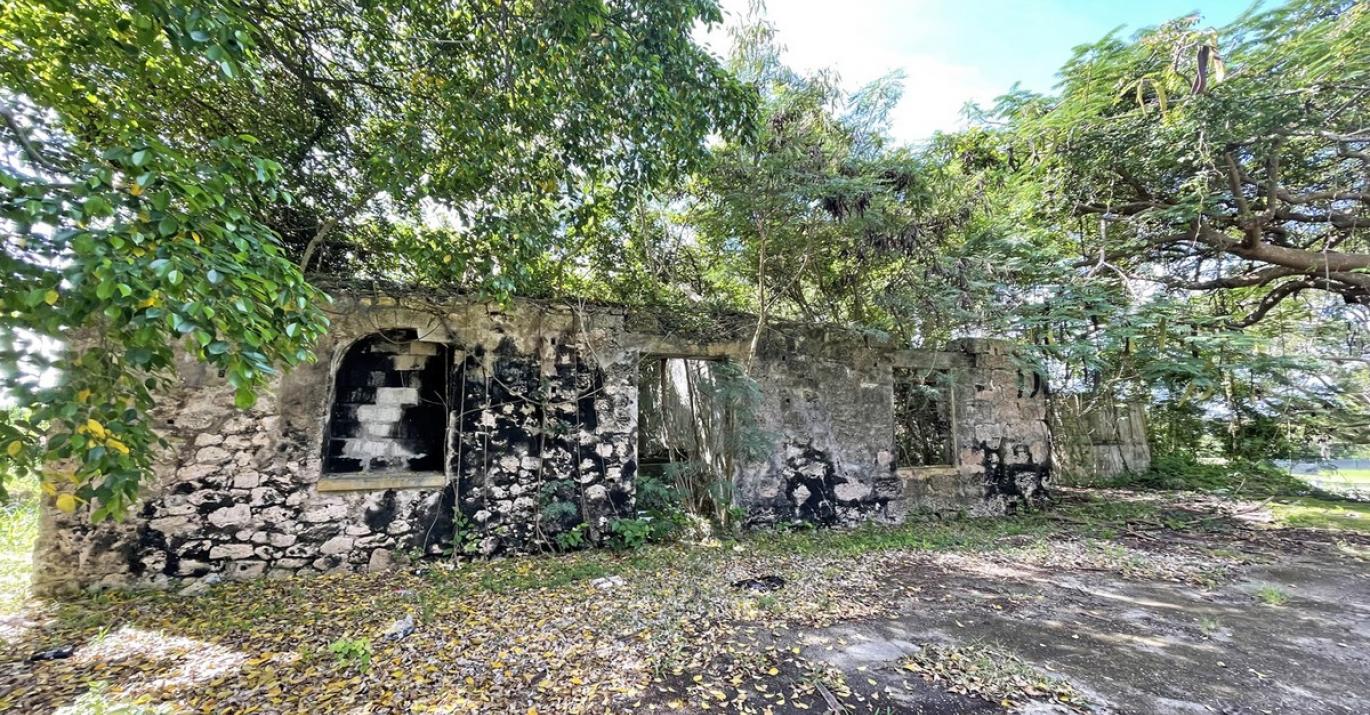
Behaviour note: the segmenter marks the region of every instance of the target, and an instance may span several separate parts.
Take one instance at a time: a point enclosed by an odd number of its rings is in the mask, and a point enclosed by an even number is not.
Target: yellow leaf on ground
[[[71,493],[64,493],[57,496],[55,503],[58,509],[66,513],[71,513],[75,511],[77,504],[76,498]]]

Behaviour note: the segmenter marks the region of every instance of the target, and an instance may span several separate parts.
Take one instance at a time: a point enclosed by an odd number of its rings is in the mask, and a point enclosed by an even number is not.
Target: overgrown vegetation
[[[1370,504],[1339,500],[1330,500],[1307,497],[1296,499],[1279,499],[1272,503],[1270,507],[1273,514],[1280,523],[1290,526],[1356,531],[1370,533]]]
[[[1217,463],[1199,461],[1192,453],[1172,452],[1153,455],[1151,467],[1147,472],[1136,474],[1125,474],[1102,481],[1097,485],[1107,487],[1196,491],[1250,498],[1313,495],[1316,490],[1284,470],[1264,462],[1241,459]]]
[[[172,355],[179,348],[226,374],[244,408],[277,370],[314,358],[310,346],[326,327],[322,295],[302,277],[309,270],[476,290],[497,297],[545,291],[573,262],[564,255],[576,243],[621,232],[619,222],[646,192],[680,177],[703,161],[707,136],[744,136],[754,95],[691,38],[694,27],[722,19],[714,1],[437,2],[429,1],[247,4],[220,0],[56,3],[24,0],[0,8],[0,232],[0,393],[30,410],[0,416],[0,448],[13,463],[39,474],[65,510],[89,503],[95,518],[123,514],[158,451],[146,413],[171,378]]]
[[[329,644],[328,651],[334,655],[339,663],[363,672],[370,668],[373,652],[372,644],[369,638],[361,637],[342,637]]]
[[[36,605],[41,624],[7,645],[0,658],[22,661],[32,652],[75,642],[86,655],[45,665],[35,676],[0,687],[0,707],[26,711],[36,703],[69,703],[81,696],[97,662],[100,678],[116,686],[81,701],[115,706],[171,700],[177,707],[221,710],[245,696],[283,708],[346,709],[364,703],[427,703],[442,695],[568,712],[593,692],[631,702],[644,683],[683,683],[672,696],[719,703],[712,691],[759,693],[752,685],[818,681],[845,703],[859,694],[863,680],[846,682],[784,647],[756,643],[752,636],[845,620],[893,617],[905,597],[930,597],[929,569],[1039,569],[1043,575],[1074,571],[1129,580],[1180,582],[1211,589],[1228,581],[1232,573],[1206,570],[1250,558],[1234,550],[1257,536],[1236,526],[1224,512],[1197,511],[1181,503],[1111,495],[1106,498],[1072,496],[1056,510],[994,519],[915,519],[903,526],[756,534],[714,546],[670,542],[621,552],[605,550],[470,563],[437,562],[389,573],[327,575],[288,581],[265,580],[217,585],[201,598],[181,598],[170,592],[113,592]],[[1078,694],[997,649],[970,648],[929,649],[910,676],[926,674],[940,687],[1015,702],[1049,700],[1078,705]],[[737,579],[775,573],[786,583],[772,594],[735,589]],[[382,636],[394,620],[412,616],[415,629],[401,641]],[[205,681],[156,689],[177,673],[204,673]],[[148,685],[146,668],[154,661],[168,675]],[[957,607],[1018,606],[956,598]],[[824,700],[815,685],[803,701],[821,709]],[[1172,532],[1181,537],[1162,550],[1153,544]],[[1265,597],[1252,592],[1250,608],[1264,608]],[[1173,568],[1182,555],[1187,571]]]
[[[1258,600],[1266,605],[1273,606],[1282,606],[1288,603],[1290,597],[1287,591],[1277,586],[1271,585],[1264,585],[1257,589],[1255,593]]]

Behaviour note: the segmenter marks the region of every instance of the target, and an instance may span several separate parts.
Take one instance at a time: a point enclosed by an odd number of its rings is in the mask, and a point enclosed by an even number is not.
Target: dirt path
[[[1034,568],[987,573],[986,564],[973,557],[940,558],[924,572],[899,575],[926,584],[920,597],[905,600],[894,618],[806,631],[795,636],[810,657],[830,663],[853,677],[869,671],[904,674],[899,662],[924,643],[957,644],[982,643],[1065,680],[1086,696],[1096,712],[1141,713],[1364,713],[1370,710],[1370,572],[1363,561],[1322,550],[1244,569],[1238,581],[1210,590],[1176,582],[1131,580],[1099,572],[1055,572]],[[917,708],[921,703],[917,691],[897,698],[899,704]],[[1266,604],[1260,594],[1288,594],[1283,605]]]

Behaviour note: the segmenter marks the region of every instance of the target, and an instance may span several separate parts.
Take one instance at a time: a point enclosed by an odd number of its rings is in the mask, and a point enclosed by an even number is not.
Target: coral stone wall
[[[899,516],[898,504],[893,512],[890,503],[901,496],[892,463],[893,416],[890,398],[890,362],[887,356],[870,351],[828,351],[811,348],[807,350],[776,350],[754,370],[762,393],[761,429],[773,437],[774,450],[767,461],[744,466],[737,478],[739,501],[747,507],[749,524],[803,521],[826,525],[851,524],[871,519],[890,520]]]
[[[1051,440],[1046,418],[1048,387],[1043,377],[1021,367],[1014,357],[1014,345],[1008,341],[984,339],[965,339],[953,343],[951,349],[963,366],[954,372],[953,405],[955,444],[958,455],[956,462],[960,485],[982,484],[984,488],[970,510],[977,513],[1000,514],[1043,499],[1051,472]]]
[[[483,556],[536,551],[569,535],[574,543],[595,544],[608,536],[616,518],[633,516],[642,365],[668,357],[731,360],[746,367],[760,395],[751,426],[764,440],[760,453],[735,465],[734,500],[752,526],[799,521],[838,526],[870,520],[897,521],[916,508],[999,513],[1040,498],[1049,470],[1044,384],[1016,367],[1009,344],[966,340],[942,352],[897,350],[881,337],[814,326],[775,323],[755,346],[749,340],[755,317],[737,316],[705,331],[677,331],[653,317],[613,307],[553,305],[522,301],[504,307],[458,297],[434,298],[412,293],[404,296],[338,297],[329,334],[316,346],[317,361],[280,376],[252,410],[237,412],[225,381],[191,360],[179,365],[182,385],[158,407],[158,426],[173,447],[162,455],[140,505],[123,523],[91,525],[86,514],[45,509],[34,584],[39,591],[130,585],[167,586],[187,579],[268,577],[346,569],[381,569],[417,556],[457,553]],[[955,463],[931,471],[903,470],[894,462],[893,370],[917,367],[950,373]]]
[[[140,507],[122,523],[90,525],[86,513],[68,515],[45,509],[43,532],[39,540],[35,586],[41,592],[65,590],[75,586],[156,585],[213,574],[234,579],[346,568],[386,568],[401,551],[421,551],[450,534],[450,519],[443,514],[441,490],[322,493],[315,488],[320,476],[319,420],[305,425],[282,408],[291,390],[280,384],[247,413],[232,409],[233,391],[216,376],[206,375],[199,366],[187,364],[182,370],[187,382],[160,413],[163,433],[173,445]]]

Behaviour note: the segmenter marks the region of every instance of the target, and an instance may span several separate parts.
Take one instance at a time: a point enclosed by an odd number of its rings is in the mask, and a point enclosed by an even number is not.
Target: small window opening
[[[415,329],[390,330],[360,340],[349,348],[337,370],[324,458],[324,473],[443,472],[446,454],[450,353],[446,345],[418,340]]]
[[[954,461],[954,448],[952,436],[952,416],[948,397],[950,375],[944,371],[929,372],[906,369],[894,369],[894,431],[897,468],[953,465]]]

